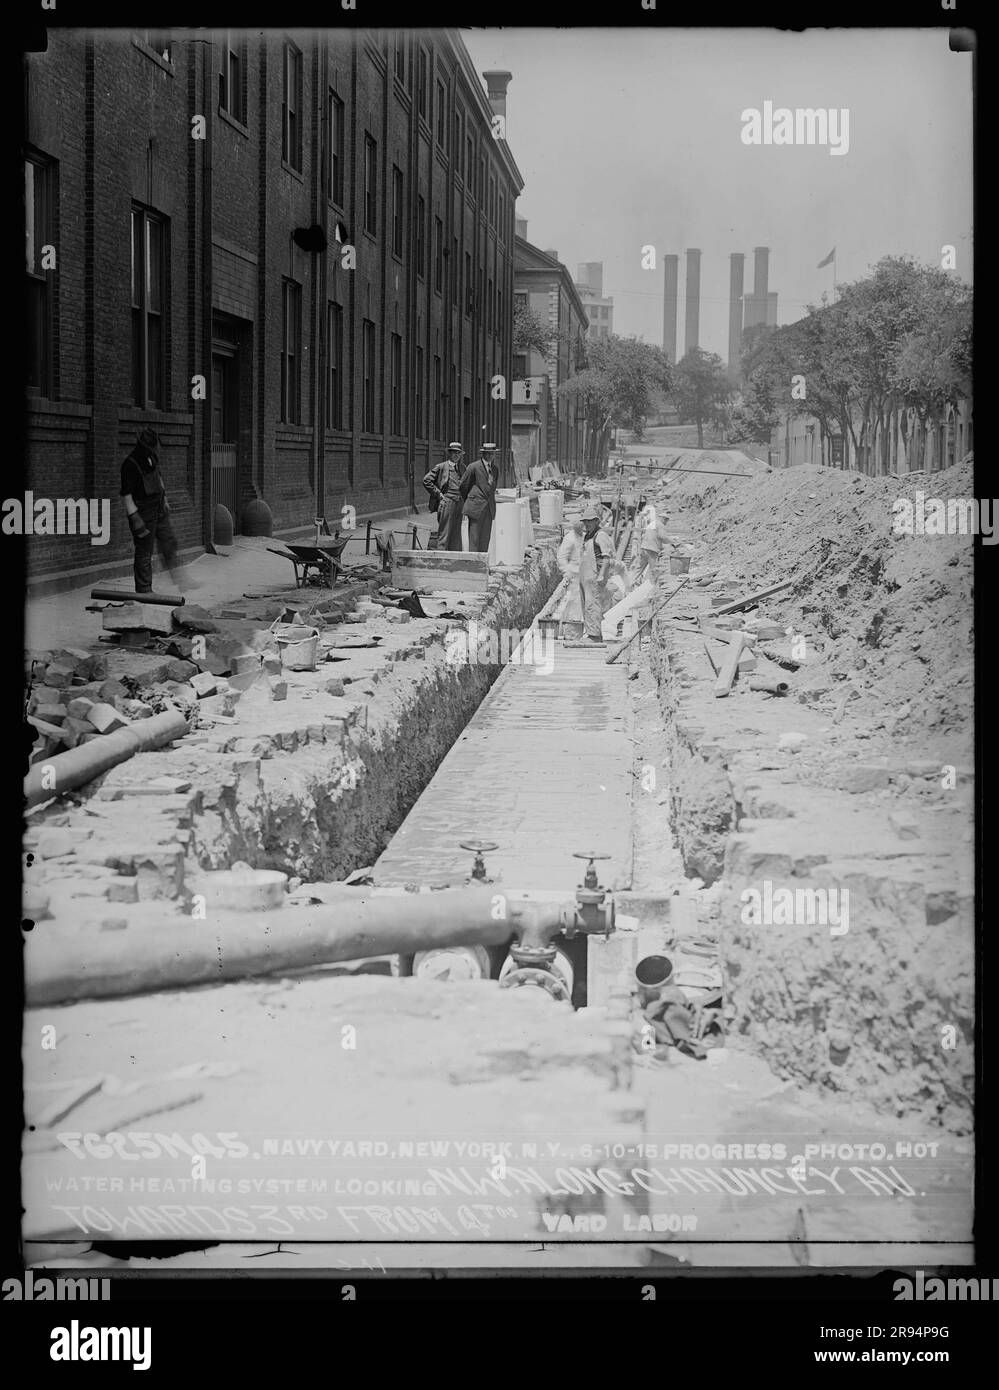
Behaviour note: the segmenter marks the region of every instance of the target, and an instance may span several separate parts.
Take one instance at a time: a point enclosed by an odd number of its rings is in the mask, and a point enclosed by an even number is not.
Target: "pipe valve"
[[[489,883],[495,881],[487,875],[483,857],[484,852],[491,852],[499,847],[497,843],[480,840],[459,841],[459,847],[473,852],[475,856],[468,881],[475,881]]]
[[[611,858],[608,854],[594,851],[574,852],[574,857],[585,858],[588,862],[583,881],[576,889],[576,907],[563,910],[563,928],[567,936],[571,937],[580,932],[587,934],[603,934],[607,938],[614,929],[614,902],[603,885],[599,881],[594,861]]]

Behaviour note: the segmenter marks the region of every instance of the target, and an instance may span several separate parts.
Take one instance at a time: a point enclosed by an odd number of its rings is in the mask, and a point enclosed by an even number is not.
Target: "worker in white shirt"
[[[566,599],[560,618],[560,635],[567,635],[567,625],[573,625],[572,630],[577,633],[581,630],[582,616],[579,592],[578,577],[584,531],[583,521],[577,519],[571,525],[564,536],[557,553],[557,561],[560,572],[568,580]]]
[[[603,615],[610,605],[608,586],[611,564],[616,559],[611,538],[601,527],[602,510],[592,502],[581,514],[584,530],[578,580],[586,641],[595,644],[603,642],[601,627]]]
[[[664,548],[671,549],[668,534],[663,524],[659,519],[654,505],[649,502],[640,514],[636,528],[636,535],[640,535],[640,546],[638,563],[634,578],[635,587],[646,578],[654,582],[660,554]]]

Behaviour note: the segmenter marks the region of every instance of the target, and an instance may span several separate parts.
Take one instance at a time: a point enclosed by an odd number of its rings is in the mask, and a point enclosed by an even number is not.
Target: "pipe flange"
[[[518,944],[510,946],[509,953],[518,967],[525,968],[549,968],[556,958],[557,949],[554,945],[546,947],[534,947]]]
[[[506,989],[527,986],[540,987],[558,1002],[571,1002],[568,989],[560,977],[549,970],[533,968],[519,968],[510,972],[500,983],[500,987]]]

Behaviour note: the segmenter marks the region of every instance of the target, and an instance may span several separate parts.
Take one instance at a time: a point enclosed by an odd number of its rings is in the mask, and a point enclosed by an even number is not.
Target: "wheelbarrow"
[[[320,536],[318,545],[297,545],[287,544],[283,550],[268,547],[269,552],[290,560],[294,568],[296,587],[301,588],[308,584],[316,584],[332,588],[343,570],[340,560],[350,536],[326,539]]]

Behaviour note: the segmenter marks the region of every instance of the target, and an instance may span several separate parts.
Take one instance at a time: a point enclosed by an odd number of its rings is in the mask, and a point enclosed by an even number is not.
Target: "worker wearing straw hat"
[[[578,577],[585,634],[587,641],[594,644],[603,642],[601,627],[602,617],[608,606],[608,581],[611,564],[615,558],[613,543],[607,533],[601,529],[601,509],[594,503],[589,503],[580,516],[584,529]]]

